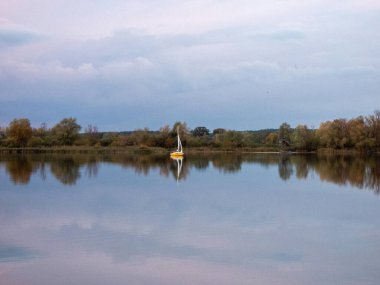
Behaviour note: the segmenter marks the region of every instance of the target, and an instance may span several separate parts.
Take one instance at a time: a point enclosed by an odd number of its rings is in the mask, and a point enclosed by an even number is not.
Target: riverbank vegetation
[[[178,127],[183,145],[190,149],[223,150],[242,150],[275,151],[284,150],[293,151],[340,150],[374,152],[380,151],[380,111],[376,111],[372,114],[349,119],[337,119],[321,123],[319,128],[310,128],[305,125],[291,126],[285,122],[276,129],[267,129],[252,131],[240,131],[218,128],[211,131],[206,127],[201,126],[190,129],[185,122],[176,122],[171,128],[168,124],[156,131],[152,131],[146,128],[122,132],[100,132],[96,126],[90,125],[84,128],[78,124],[76,118],[65,118],[51,128],[44,124],[36,128],[31,126],[30,121],[25,118],[14,119],[8,126],[0,126],[0,147],[7,148],[45,148],[56,149],[69,146],[80,148],[106,148],[171,149],[176,147],[176,131]]]

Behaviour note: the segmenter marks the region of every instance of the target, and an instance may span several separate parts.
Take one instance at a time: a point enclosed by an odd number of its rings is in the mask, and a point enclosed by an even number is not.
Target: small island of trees
[[[217,128],[211,131],[206,126],[200,126],[190,129],[185,122],[176,122],[171,128],[168,124],[156,131],[152,131],[147,128],[121,132],[100,132],[96,126],[89,125],[83,129],[77,122],[76,118],[65,118],[50,129],[44,122],[40,127],[35,128],[31,126],[29,119],[25,118],[17,118],[10,122],[8,126],[0,126],[0,146],[4,149],[20,148],[24,149],[31,148],[55,148],[64,146],[102,148],[126,148],[130,147],[170,149],[174,148],[176,144],[176,131],[178,127],[184,147],[192,149],[274,151],[284,150],[291,151],[315,151],[323,149],[336,150],[349,150],[371,152],[380,152],[380,111],[376,111],[372,114],[349,119],[337,119],[321,123],[319,128],[310,128],[304,124],[292,128],[287,122],[283,123],[276,129],[267,129],[252,131],[240,131]]]

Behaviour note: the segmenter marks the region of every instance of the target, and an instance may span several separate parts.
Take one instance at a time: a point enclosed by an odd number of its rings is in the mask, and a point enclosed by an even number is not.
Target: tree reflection
[[[241,168],[243,160],[241,156],[242,155],[232,155],[224,154],[222,155],[217,155],[212,157],[212,163],[214,167],[218,169],[222,172],[226,174],[227,173],[233,173],[238,172],[242,169]]]
[[[89,178],[94,177],[96,177],[98,173],[99,169],[99,163],[96,159],[95,157],[91,157],[87,163],[86,168],[86,173]]]
[[[287,180],[292,176],[293,172],[293,166],[289,159],[289,156],[286,154],[280,154],[278,166],[279,175],[283,180]]]
[[[22,155],[20,156],[12,156],[4,161],[6,171],[8,174],[12,182],[16,184],[28,184],[33,173],[38,172],[43,180],[46,180],[46,175],[45,162],[37,160],[34,160],[27,156]],[[1,164],[1,159],[0,162]]]
[[[11,155],[4,155],[0,157],[0,164],[4,164],[6,172],[14,184],[28,184],[33,173],[39,172],[42,178],[46,177],[45,171],[49,170],[57,180],[66,185],[73,185],[81,176],[81,168],[90,178],[98,175],[100,163],[110,163],[119,165],[124,168],[129,169],[140,175],[148,175],[151,171],[156,169],[160,175],[178,180],[185,180],[193,169],[204,170],[211,166],[226,174],[233,174],[239,172],[244,164],[255,164],[264,167],[277,167],[279,176],[282,180],[289,180],[295,173],[296,179],[306,179],[311,172],[318,175],[321,180],[340,185],[348,184],[360,189],[371,189],[376,193],[380,193],[380,168],[379,157],[375,156],[369,157],[364,157],[352,155],[316,155],[276,154],[237,154],[215,153],[207,154],[188,155],[181,163],[171,160],[167,154],[130,154],[114,155],[110,154],[92,155],[79,154],[75,155],[25,155],[21,156]]]
[[[29,160],[25,157],[19,157],[6,161],[5,167],[7,172],[9,175],[11,180],[16,184],[28,184],[33,171],[33,167]]]
[[[80,164],[72,158],[70,157],[66,157],[62,159],[53,160],[51,164],[51,168],[50,168],[53,175],[62,183],[66,185],[72,185],[76,183],[76,182],[80,177]]]

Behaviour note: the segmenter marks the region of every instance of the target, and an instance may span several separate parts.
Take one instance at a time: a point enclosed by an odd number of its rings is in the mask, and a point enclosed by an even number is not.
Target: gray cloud
[[[42,40],[44,37],[38,34],[27,31],[12,30],[0,29],[0,47],[5,46],[13,46],[22,45]]]
[[[177,120],[185,120],[193,127],[199,124],[215,127],[246,129],[274,127],[285,121],[295,124],[302,123],[316,126],[321,121],[338,117],[350,117],[369,113],[376,109],[380,79],[379,42],[375,36],[379,22],[375,16],[378,12],[363,5],[357,10],[335,4],[336,12],[319,17],[320,5],[295,5],[288,3],[292,9],[283,7],[282,13],[277,14],[270,5],[258,5],[262,13],[238,11],[243,17],[221,22],[217,24],[205,21],[195,29],[168,27],[178,20],[174,18],[167,22],[152,12],[152,18],[143,23],[135,18],[135,25],[115,25],[112,32],[91,37],[89,33],[80,38],[71,25],[65,27],[78,37],[68,37],[58,33],[37,45],[13,44],[7,39],[8,48],[0,55],[0,103],[8,108],[0,114],[0,124],[4,124],[17,116],[29,116],[35,124],[54,121],[69,114],[78,118],[83,124],[95,123],[102,129],[114,129],[134,128],[147,126],[154,129]],[[154,25],[154,19],[166,22],[161,28]],[[132,1],[129,6],[132,10],[140,5]],[[227,11],[230,6],[226,4],[221,11]],[[358,22],[358,15],[367,20]],[[193,12],[203,19],[204,15]],[[252,4],[243,1],[247,7]],[[153,4],[143,2],[149,7]],[[172,9],[184,7],[178,5]]]
[[[0,263],[5,262],[14,262],[23,261],[31,259],[40,257],[40,254],[35,251],[31,250],[31,249],[19,246],[10,245],[4,244],[0,244]]]
[[[269,39],[282,41],[293,40],[301,40],[305,38],[305,34],[300,31],[294,30],[278,30],[280,31],[276,31],[267,33],[263,33],[255,35],[255,37],[265,39]]]

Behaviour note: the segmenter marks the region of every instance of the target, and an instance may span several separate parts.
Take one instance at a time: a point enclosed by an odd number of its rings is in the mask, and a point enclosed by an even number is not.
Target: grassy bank
[[[102,147],[80,146],[61,146],[59,147],[36,147],[14,148],[0,148],[0,154],[55,154],[53,153],[62,154],[78,153],[89,154],[151,154],[168,154],[173,150],[159,147],[144,147],[146,146],[139,147],[135,146],[121,147]],[[226,153],[278,153],[282,152],[280,148],[272,147],[256,147],[234,148],[222,148],[200,147],[193,147],[191,148],[186,148],[184,153],[189,154]],[[292,153],[308,153],[348,155],[361,154],[380,154],[380,150],[374,151],[362,151],[354,149],[342,149],[322,148],[315,151],[300,151],[290,149],[285,152]]]
[[[79,146],[63,146],[59,147],[37,147],[15,148],[0,148],[0,154],[36,154],[40,153],[45,154],[56,153],[60,154],[73,153],[97,153],[101,154],[106,153],[139,153],[169,153],[169,151],[163,148],[152,147],[146,148],[148,147],[101,147]]]
[[[14,148],[0,148],[0,153],[5,154],[12,154],[35,153],[162,153],[160,154],[170,153],[171,149],[162,148],[158,147],[138,147],[134,146],[126,147],[102,147],[80,146],[61,146],[59,147],[36,147]],[[268,147],[246,148],[221,148],[199,147],[195,147],[191,148],[186,148],[185,152],[188,154],[204,153],[227,152],[241,153],[256,152],[279,152],[279,148]]]

